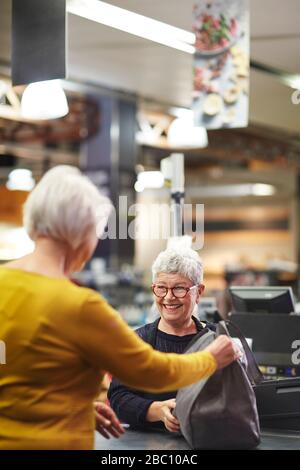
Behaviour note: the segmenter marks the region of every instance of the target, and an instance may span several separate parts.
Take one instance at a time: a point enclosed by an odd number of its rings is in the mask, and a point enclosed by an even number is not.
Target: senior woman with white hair
[[[99,294],[87,288],[77,286],[70,282],[69,277],[72,273],[80,270],[92,255],[98,240],[96,232],[98,226],[98,237],[104,227],[110,203],[78,169],[64,166],[52,169],[42,178],[30,195],[25,205],[24,222],[30,236],[36,243],[33,253],[0,267],[0,339],[6,343],[7,364],[0,366],[0,449],[93,449],[95,419],[93,403],[98,394],[99,386],[104,371],[109,371],[124,383],[133,388],[161,392],[183,387],[211,374],[235,360],[239,355],[231,341],[225,337],[220,337],[204,351],[188,355],[164,354],[154,350],[137,336]],[[103,413],[109,418],[102,423],[109,433],[119,435],[118,425],[113,416]],[[166,314],[171,315],[172,307],[165,306]]]
[[[201,260],[196,252],[189,248],[174,249],[170,248],[159,254],[152,266],[152,277],[153,281],[152,288],[155,298],[156,308],[160,316],[156,321],[147,324],[137,329],[136,333],[158,351],[172,353],[183,353],[194,336],[199,333],[204,334],[209,328],[215,330],[214,325],[201,322],[193,315],[195,309],[205,288],[203,284],[203,268]],[[142,429],[166,429],[171,432],[179,432],[179,424],[177,419],[171,414],[176,405],[175,398],[177,392],[173,391],[165,393],[139,391],[131,389],[113,377],[109,390],[108,395],[112,407],[120,419],[135,428]]]

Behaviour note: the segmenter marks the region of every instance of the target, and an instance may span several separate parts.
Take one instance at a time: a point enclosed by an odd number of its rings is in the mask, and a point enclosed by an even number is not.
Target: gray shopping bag
[[[244,337],[236,326],[231,322],[219,322],[216,333],[210,331],[203,335],[195,338],[185,353],[199,351],[205,349],[215,338],[221,334],[229,335],[226,325],[230,325],[230,329],[234,329],[243,346],[246,357],[246,364],[239,360],[234,362],[223,369],[215,372],[212,376],[182,389],[178,391],[176,399],[176,406],[174,413],[180,423],[181,432],[192,449],[248,449],[256,447],[260,441],[260,430],[254,390],[253,386],[261,382],[262,376],[257,366],[253,355]]]

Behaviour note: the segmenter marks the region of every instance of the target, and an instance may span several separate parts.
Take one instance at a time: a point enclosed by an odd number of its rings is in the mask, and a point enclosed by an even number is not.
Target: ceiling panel
[[[300,73],[300,34],[298,38],[280,38],[257,40],[252,40],[251,45],[251,58],[271,66],[293,73]]]
[[[286,86],[282,85],[277,81],[262,73],[251,71],[250,82],[250,116],[252,121],[259,124],[272,126],[299,133],[300,131],[300,105],[296,105],[292,104],[291,97],[293,90]]]
[[[72,15],[68,15],[68,40],[69,46],[68,63],[69,77],[131,92],[157,101],[189,107],[192,87],[192,57],[188,54],[138,38],[134,36]],[[299,24],[300,12],[300,0],[250,0],[251,14],[251,57],[260,62],[296,73],[300,73],[300,28]],[[291,104],[290,98],[292,90],[278,82],[270,76],[252,71],[251,76],[250,115],[251,120],[259,123],[277,126],[294,131],[300,131],[300,105],[296,106]],[[134,11],[185,29],[191,28],[193,0],[110,0],[109,3]],[[0,0],[0,60],[10,61],[10,18],[11,0]]]
[[[300,34],[299,17],[300,19],[300,0],[249,0],[250,7],[251,37],[260,36],[294,34]],[[192,10],[195,0],[109,0],[108,3],[139,13],[184,29],[191,29]],[[219,0],[223,4],[227,0]]]

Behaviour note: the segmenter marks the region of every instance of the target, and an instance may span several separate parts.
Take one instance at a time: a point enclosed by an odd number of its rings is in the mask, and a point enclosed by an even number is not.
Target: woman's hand
[[[118,439],[125,431],[113,410],[107,405],[101,402],[94,402],[94,406],[96,418],[96,430],[104,437],[108,439],[112,436]]]
[[[170,399],[165,401],[157,401],[152,403],[149,408],[146,417],[147,421],[152,422],[162,421],[168,431],[172,432],[176,432],[180,431],[180,426],[178,420],[172,415],[172,411],[176,405],[176,399]]]
[[[217,363],[217,369],[221,369],[225,367],[234,361],[242,357],[242,352],[235,342],[232,339],[225,335],[221,335],[211,343],[205,350],[210,352],[214,357]]]

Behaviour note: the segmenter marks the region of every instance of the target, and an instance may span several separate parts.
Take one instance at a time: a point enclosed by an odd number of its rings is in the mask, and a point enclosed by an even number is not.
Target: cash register
[[[241,330],[245,337],[251,339],[253,354],[264,376],[264,382],[256,388],[256,395],[259,414],[262,427],[300,432],[300,315],[295,313],[295,306],[291,287],[249,287],[231,286],[230,291],[232,302],[232,313],[230,318]]]
[[[266,379],[293,377],[300,376],[300,364],[297,364],[297,360],[292,360],[295,356],[295,346],[300,338],[300,315],[295,314],[295,305],[291,287],[277,286],[257,287],[233,286],[229,289],[232,302],[232,309],[231,320],[239,326],[244,335],[251,340],[253,353],[260,368]]]

